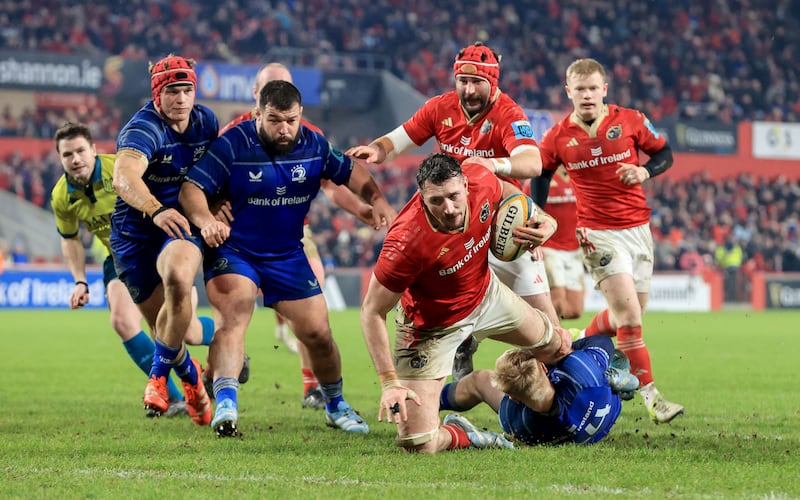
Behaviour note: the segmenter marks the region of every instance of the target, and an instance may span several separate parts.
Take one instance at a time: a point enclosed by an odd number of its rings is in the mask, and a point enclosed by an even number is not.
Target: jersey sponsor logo
[[[579,144],[576,138],[574,137],[573,137],[567,142],[566,146],[568,147],[572,147],[580,145]]]
[[[448,127],[452,127],[453,125],[453,119],[450,117],[447,118],[441,121],[441,124]]]
[[[303,196],[280,196],[275,198],[261,197],[250,197],[246,200],[249,205],[261,206],[268,207],[266,206],[274,207],[283,206],[298,205],[310,202],[311,195],[305,195]]]
[[[263,172],[263,171],[254,172],[250,171],[248,174],[250,182],[262,182]]]
[[[479,217],[481,223],[482,222],[483,223],[487,221],[489,217],[490,213],[490,206],[488,200],[486,200],[482,206],[481,209]]]
[[[471,141],[471,138],[467,136],[462,136],[460,140],[460,143],[465,146],[469,145]]]
[[[516,139],[530,138],[534,138],[533,130],[532,126],[528,120],[520,120],[512,123],[511,126],[514,133]]]
[[[113,179],[111,178],[106,178],[104,179],[103,180],[103,191],[106,192],[111,193],[115,192],[113,185]]]
[[[306,182],[306,170],[303,165],[298,164],[292,168],[291,173],[291,178],[293,182],[302,183]]]
[[[599,147],[590,148],[590,151],[593,156],[598,157],[602,155],[603,154],[602,149],[602,147],[598,146]]]
[[[470,238],[470,240],[465,243],[464,244],[464,248],[468,251],[474,246],[475,242],[474,238]]]
[[[161,162],[163,164],[171,163],[173,159],[173,155],[171,154],[169,154],[164,156]]]
[[[287,190],[286,186],[277,186],[276,189],[276,193],[277,195],[282,196],[286,194]]]
[[[440,142],[440,148],[443,152],[451,155],[469,157],[476,157],[491,158],[496,157],[494,148],[486,150],[480,149],[472,149],[459,145],[454,145]]]
[[[493,122],[490,120],[486,120],[482,125],[480,131],[481,134],[485,134],[491,132],[491,131],[493,127]]]
[[[487,229],[485,235],[476,243],[474,242],[474,238],[472,239],[464,245],[467,250],[466,254],[453,265],[447,268],[438,270],[439,276],[445,276],[456,273],[458,271],[471,261],[474,256],[476,255],[485,247],[491,236],[491,224]]]
[[[606,138],[609,140],[614,140],[619,138],[622,134],[622,126],[623,125],[619,124],[613,127],[612,127],[608,130],[606,134]]]

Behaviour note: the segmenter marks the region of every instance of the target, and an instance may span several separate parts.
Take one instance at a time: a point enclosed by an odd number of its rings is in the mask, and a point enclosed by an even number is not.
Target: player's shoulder
[[[615,120],[630,119],[639,119],[640,117],[644,117],[644,114],[639,110],[633,108],[629,108],[613,104],[607,104],[608,116]]]

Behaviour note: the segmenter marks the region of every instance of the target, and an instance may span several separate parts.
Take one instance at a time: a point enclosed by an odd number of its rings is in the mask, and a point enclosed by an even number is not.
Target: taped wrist
[[[504,175],[508,176],[511,172],[512,168],[511,161],[509,158],[493,158],[490,160],[494,166],[495,170],[495,174]]]
[[[396,372],[392,370],[392,371],[383,372],[379,374],[379,379],[381,383],[382,392],[392,387],[396,387],[407,390],[406,400],[412,400],[416,399],[417,395],[414,391],[407,387],[403,386],[397,378]]]

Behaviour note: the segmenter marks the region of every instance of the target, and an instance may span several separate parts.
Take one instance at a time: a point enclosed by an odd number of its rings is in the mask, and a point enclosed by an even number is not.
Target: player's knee
[[[396,445],[408,452],[434,454],[437,452],[437,441],[439,429],[437,428],[431,431],[427,432],[411,434],[404,436],[398,436],[396,440]]]
[[[110,317],[110,323],[112,328],[123,341],[126,341],[133,337],[141,331],[141,317],[132,318],[132,317],[122,314],[114,314],[112,313]]]

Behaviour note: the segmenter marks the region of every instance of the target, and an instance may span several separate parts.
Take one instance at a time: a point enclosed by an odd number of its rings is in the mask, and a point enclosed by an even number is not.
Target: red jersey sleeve
[[[436,134],[436,116],[438,111],[442,108],[443,104],[444,95],[439,95],[430,99],[408,120],[403,124],[403,128],[414,143],[419,147]]]

